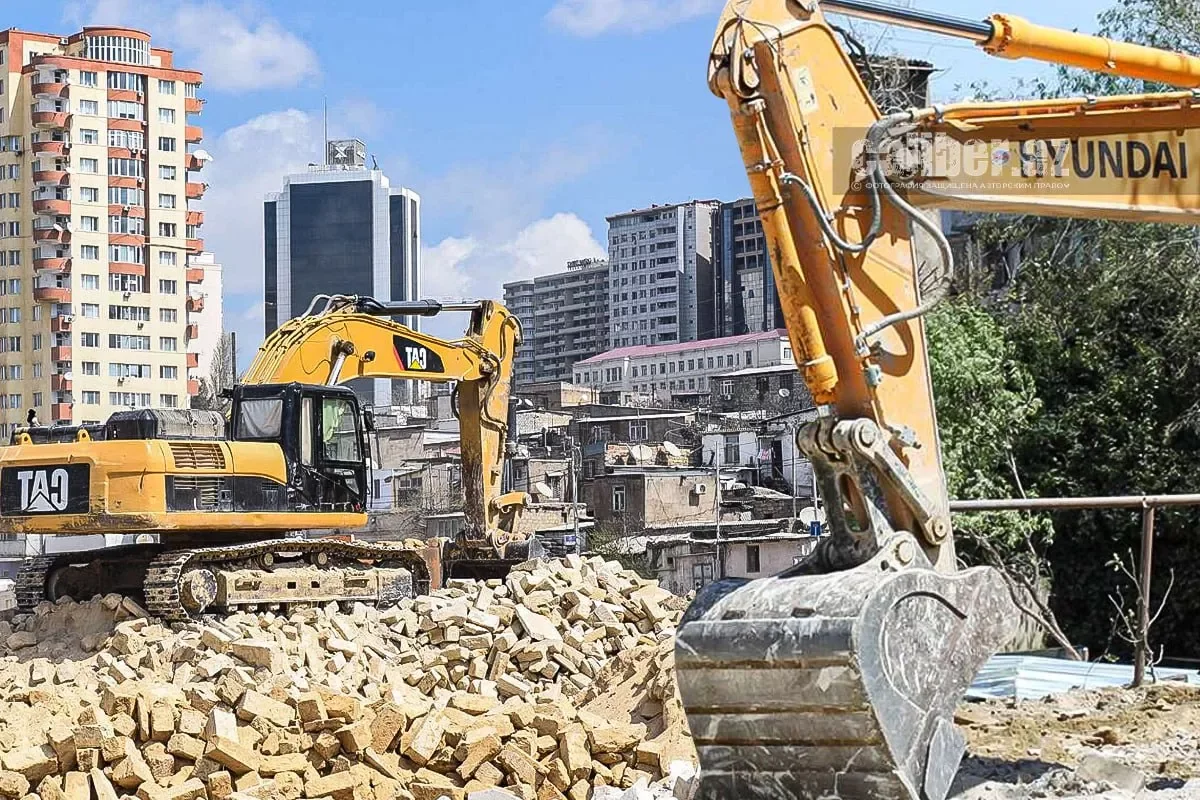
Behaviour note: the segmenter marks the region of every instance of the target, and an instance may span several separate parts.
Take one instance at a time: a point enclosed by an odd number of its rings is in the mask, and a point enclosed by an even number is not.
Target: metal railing
[[[956,513],[1008,510],[1039,511],[1135,508],[1142,509],[1141,551],[1139,565],[1138,623],[1136,633],[1133,686],[1143,685],[1148,658],[1148,632],[1150,625],[1150,603],[1155,515],[1156,508],[1200,506],[1200,494],[1182,494],[1177,495],[1134,495],[1064,498],[1017,498],[950,501],[950,511]]]

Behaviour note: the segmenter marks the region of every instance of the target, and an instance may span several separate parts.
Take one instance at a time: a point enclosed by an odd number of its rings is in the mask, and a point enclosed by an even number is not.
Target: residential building
[[[284,176],[282,191],[268,194],[264,206],[265,324],[267,335],[288,319],[305,313],[317,295],[367,295],[386,302],[421,299],[420,197],[408,188],[393,188],[382,171],[365,167],[366,149],[358,140],[328,141],[326,163],[310,167],[308,172]],[[411,404],[425,393],[424,385],[409,380],[370,379],[350,384],[374,405]],[[420,317],[403,317],[398,321],[419,330]]]
[[[609,348],[695,341],[699,337],[701,305],[711,314],[713,277],[713,228],[719,202],[711,200],[656,206],[609,216]]]
[[[521,322],[523,339],[517,351],[514,369],[514,383],[518,388],[537,382],[570,380],[575,362],[607,350],[609,317],[608,289],[609,271],[607,262],[601,259],[584,259],[568,262],[565,271],[504,285],[504,303]]]
[[[639,393],[658,403],[698,402],[700,397],[709,397],[715,377],[744,367],[762,367],[795,364],[786,330],[773,330],[704,341],[621,347],[578,362],[575,366],[574,382],[599,389],[603,403],[606,394]]]
[[[759,524],[742,525],[723,525],[719,537],[710,529],[670,535],[647,537],[640,545],[644,546],[647,566],[657,579],[659,584],[680,597],[696,591],[719,577],[754,579],[771,576],[790,568],[812,553],[820,537],[782,527],[777,530],[758,530],[766,526]]]
[[[574,384],[568,381],[552,381],[529,383],[523,383],[519,386],[518,395],[523,400],[528,400],[537,408],[549,410],[560,410],[586,404],[598,403],[600,393],[595,389]]]
[[[648,527],[715,521],[717,507],[715,475],[712,471],[669,467],[637,467],[628,469],[614,468],[611,472],[596,476],[589,486],[589,506],[597,526],[612,532],[635,535]]]
[[[197,376],[209,379],[213,372],[213,361],[223,336],[225,337],[223,315],[223,266],[217,262],[212,252],[203,252],[189,256],[188,267],[204,269],[205,279],[203,283],[190,287],[186,301],[189,324],[198,325],[197,335],[194,341],[198,360]]]
[[[771,416],[806,410],[815,407],[808,389],[794,363],[746,367],[722,373],[714,377],[710,383],[710,393],[709,404],[712,411],[720,413],[759,411]]]
[[[703,316],[699,339],[706,339],[773,330],[785,327],[772,267],[756,205],[752,197],[720,204],[714,235],[714,258],[713,315]]]
[[[205,213],[194,206],[207,187],[196,177],[209,156],[198,148],[204,132],[193,121],[201,111],[201,72],[175,67],[172,51],[154,47],[147,32],[117,27],[89,27],[68,36],[11,30],[0,32],[0,382],[0,437],[7,437],[32,408],[44,424],[102,422],[114,411],[137,407],[186,408],[197,362],[194,342],[200,326],[187,315],[188,290],[204,284],[205,268],[188,266],[188,255],[204,250],[200,232]]]

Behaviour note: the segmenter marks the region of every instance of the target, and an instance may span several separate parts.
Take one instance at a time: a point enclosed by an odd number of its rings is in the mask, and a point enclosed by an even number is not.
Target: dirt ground
[[[1124,778],[1144,776],[1144,795],[1155,798],[1200,798],[1200,687],[1165,683],[1137,690],[1121,689],[1069,693],[1044,701],[964,703],[955,718],[968,739],[968,754],[960,771],[955,797],[963,800],[1050,797],[1130,797],[1134,792],[1128,782],[1096,780],[1093,768],[1099,762],[1102,770],[1111,769]],[[1090,767],[1075,771],[1090,756]],[[1130,774],[1112,763],[1137,770]]]

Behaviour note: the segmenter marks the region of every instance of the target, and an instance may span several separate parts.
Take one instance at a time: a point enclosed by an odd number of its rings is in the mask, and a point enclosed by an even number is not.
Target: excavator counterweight
[[[882,115],[862,79],[845,30],[826,20],[825,13],[848,14],[970,40],[995,57],[1036,59],[1191,88],[1200,83],[1200,58],[1043,27],[1001,13],[975,22],[869,0],[729,0],[718,25],[709,63],[709,89],[726,103],[760,218],[798,368],[816,404],[817,418],[798,429],[797,444],[811,461],[825,505],[829,533],[804,560],[777,576],[756,580],[720,580],[701,589],[678,629],[676,653],[679,689],[701,762],[699,797],[703,800],[817,798],[944,800],[965,747],[953,723],[954,709],[981,665],[1010,638],[1017,614],[1006,585],[990,567],[959,568],[955,552],[922,317],[934,301],[922,295],[921,269],[932,264],[951,275],[953,251],[926,209],[948,208],[1197,224],[1200,220],[1200,108],[1194,91],[931,106]]]

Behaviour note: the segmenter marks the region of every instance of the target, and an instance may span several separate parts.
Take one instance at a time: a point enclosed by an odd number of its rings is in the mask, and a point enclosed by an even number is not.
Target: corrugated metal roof
[[[1092,689],[1126,686],[1133,681],[1133,665],[1077,661],[1036,656],[1000,654],[992,657],[979,672],[965,695],[970,699],[994,699],[1015,698],[1023,700],[1036,700],[1078,689]],[[1154,670],[1159,681],[1181,681],[1200,686],[1200,671],[1159,667]]]

